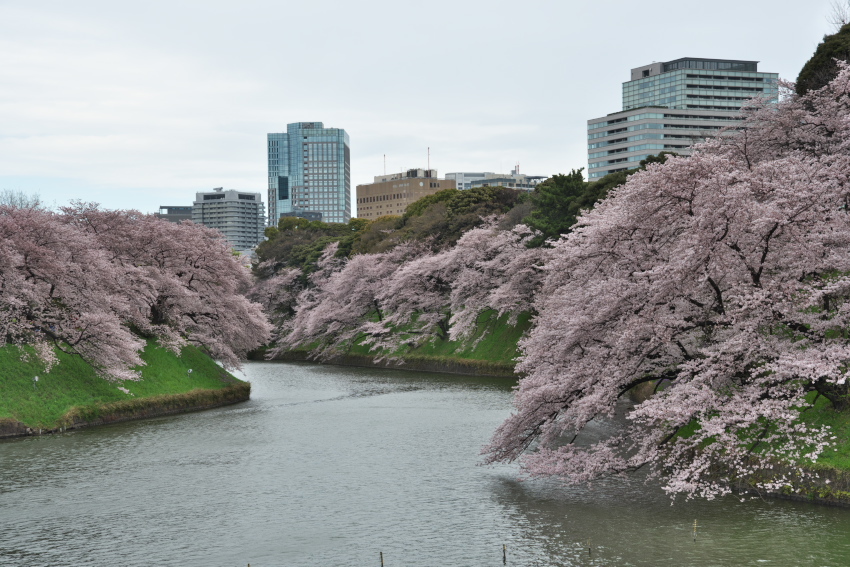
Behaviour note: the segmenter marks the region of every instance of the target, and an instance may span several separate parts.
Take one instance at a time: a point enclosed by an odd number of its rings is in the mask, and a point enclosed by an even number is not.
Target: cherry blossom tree
[[[458,268],[451,249],[440,252],[422,254],[400,266],[379,289],[377,298],[384,311],[383,319],[369,330],[374,338],[372,342],[375,348],[391,352],[403,344],[414,346],[430,341],[435,337],[446,341],[449,333],[451,286]]]
[[[279,328],[294,315],[298,296],[303,289],[302,280],[303,272],[297,268],[282,268],[275,272],[276,264],[274,260],[268,260],[259,264],[255,270],[256,280],[248,294],[249,299],[260,304],[275,328]]]
[[[240,265],[218,233],[190,223],[176,225],[133,211],[103,211],[94,206],[78,203],[59,214],[32,207],[0,206],[0,332],[4,344],[31,345],[48,367],[56,362],[54,347],[82,356],[108,379],[136,379],[139,375],[131,368],[143,363],[139,355],[146,342],[138,334],[157,337],[162,344],[175,350],[187,343],[198,344],[230,368],[250,350],[266,342],[271,328],[259,306],[243,296],[250,283],[250,272]]]
[[[380,301],[383,287],[399,267],[408,261],[424,254],[428,246],[419,242],[406,242],[386,252],[375,254],[358,254],[347,260],[335,258],[339,243],[334,243],[328,246],[318,264],[319,269],[310,276],[312,286],[299,294],[294,317],[283,326],[278,348],[270,353],[273,357],[283,349],[309,346],[317,358],[327,358],[345,351],[356,340],[364,340],[368,343],[377,336],[387,332],[382,325],[385,307]]]
[[[54,214],[40,209],[2,206],[0,210],[0,337],[4,344],[31,345],[49,369],[57,361],[53,347],[81,356],[90,362],[105,376],[112,379],[133,379],[138,376],[129,367],[143,363],[137,354],[145,344],[124,324],[122,314],[130,310],[130,302],[121,287],[121,271],[109,261],[108,255],[77,229],[64,223]]]
[[[270,337],[271,327],[259,304],[251,302],[245,295],[252,284],[250,271],[239,263],[226,242],[217,231],[189,223],[172,223],[134,211],[109,211],[90,204],[78,203],[63,209],[62,220],[88,236],[94,245],[102,249],[113,265],[122,272],[117,278],[129,306],[118,314],[145,335],[154,336],[165,346],[175,351],[189,343],[201,346],[227,368],[236,367],[249,351],[265,343]]]
[[[404,346],[415,346],[435,339],[466,338],[471,335],[482,312],[492,310],[501,315],[508,313],[514,322],[519,314],[530,309],[534,292],[542,283],[543,261],[548,249],[528,249],[525,244],[538,233],[522,225],[509,230],[499,230],[496,217],[489,219],[484,227],[468,231],[455,246],[439,252],[430,251],[431,241],[407,241],[383,253],[356,255],[349,259],[338,258],[336,244],[327,247],[316,272],[310,276],[310,286],[299,292],[293,318],[277,321],[276,348],[269,353],[273,357],[288,349],[309,347],[316,358],[327,358],[343,352],[357,341],[383,356],[391,356]],[[271,279],[261,285],[266,295],[279,284],[285,288],[276,292],[290,298],[297,285],[295,281],[275,283]]]
[[[528,249],[526,243],[539,234],[522,224],[510,230],[498,229],[499,217],[490,217],[484,226],[467,231],[453,247],[436,253],[423,255],[401,266],[381,289],[378,299],[387,314],[381,323],[382,332],[375,326],[376,346],[392,351],[403,343],[421,344],[435,339],[444,340],[469,339],[476,329],[479,315],[491,309],[499,316],[509,314],[509,323],[515,323],[518,315],[531,309],[535,290],[542,284],[544,259],[550,250],[536,248]]]
[[[544,248],[528,248],[529,241],[539,236],[539,232],[521,224],[509,230],[499,230],[498,219],[494,218],[488,225],[468,231],[451,251],[452,260],[459,266],[452,283],[449,306],[451,313],[449,337],[453,340],[469,338],[476,329],[476,322],[483,311],[494,310],[498,316],[509,314],[508,323],[515,324],[519,315],[533,310],[533,300],[543,281],[544,272],[543,267],[551,250]]]
[[[814,460],[832,440],[829,430],[804,424],[799,414],[810,406],[810,391],[829,398],[838,409],[848,405],[850,297],[850,98],[850,70],[842,63],[839,75],[829,86],[801,97],[789,95],[777,105],[755,102],[737,135],[722,136],[700,146],[691,158],[672,158],[632,177],[598,206],[580,217],[577,229],[556,245],[546,268],[547,277],[536,300],[537,323],[521,344],[523,355],[517,370],[524,374],[514,398],[515,411],[497,431],[486,450],[488,462],[519,459],[530,475],[554,475],[576,483],[643,468],[664,479],[666,491],[709,498],[726,493],[738,479],[768,490],[775,490],[790,482],[773,464]],[[656,385],[657,393],[613,422],[617,432],[602,441],[582,443],[582,433],[592,420],[615,416],[625,392],[646,381]]]

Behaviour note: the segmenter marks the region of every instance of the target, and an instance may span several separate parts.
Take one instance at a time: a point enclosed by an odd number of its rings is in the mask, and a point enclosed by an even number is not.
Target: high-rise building
[[[253,193],[217,188],[210,192],[198,192],[192,208],[192,222],[219,230],[236,250],[245,250],[255,246],[264,239],[264,229],[265,223],[264,208],[261,198],[261,193]]]
[[[381,216],[403,214],[407,206],[421,198],[444,189],[457,188],[454,180],[438,179],[436,169],[412,169],[404,172],[374,177],[374,183],[358,185],[356,189],[357,207],[357,217],[372,220]]]
[[[351,217],[350,164],[349,136],[343,129],[325,128],[321,122],[300,122],[287,125],[286,133],[268,133],[268,177],[269,225],[274,226],[283,214],[320,213],[324,222],[347,223]]]
[[[588,120],[588,176],[591,180],[615,172],[638,167],[640,161],[666,150],[689,156],[691,145],[715,134],[721,129],[740,122],[740,109],[752,98],[761,97],[774,101],[778,98],[777,73],[758,72],[756,61],[683,58],[672,61],[655,63],[631,69],[631,80],[623,83],[622,98],[623,110],[602,117]]]

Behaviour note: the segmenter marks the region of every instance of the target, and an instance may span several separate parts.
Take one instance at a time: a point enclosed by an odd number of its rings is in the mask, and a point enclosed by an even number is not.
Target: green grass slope
[[[98,376],[92,367],[78,357],[58,352],[60,362],[46,373],[43,364],[35,360],[28,360],[20,348],[13,346],[0,347],[0,420],[9,419],[21,422],[29,427],[50,429],[62,425],[63,417],[71,413],[86,415],[98,408],[111,404],[116,407],[135,401],[156,397],[165,397],[201,390],[219,390],[240,382],[196,347],[184,347],[180,357],[150,341],[141,356],[147,365],[141,367],[142,381],[109,382]],[[119,387],[127,389],[130,394],[120,391]]]
[[[491,371],[498,375],[511,374],[518,355],[517,343],[530,326],[531,315],[527,313],[520,315],[516,324],[510,324],[507,315],[497,318],[494,311],[486,311],[479,317],[476,328],[470,338],[460,341],[434,339],[430,342],[412,348],[406,346],[391,354],[408,362],[424,361],[452,363],[463,362],[471,371],[486,374]],[[366,345],[356,344],[342,354],[369,357],[381,355],[371,350]]]
[[[822,397],[815,399],[814,406],[802,412],[802,421],[808,425],[821,426],[829,426],[836,439],[836,445],[834,449],[828,449],[823,452],[818,460],[817,465],[846,471],[850,471],[850,411],[836,411],[830,402]],[[810,395],[810,399],[815,396]]]
[[[470,340],[460,341],[434,341],[414,349],[409,350],[407,354],[432,357],[456,358],[485,361],[494,363],[515,364],[515,359],[518,355],[517,345],[520,338],[530,326],[531,314],[525,313],[519,316],[517,324],[513,325],[509,324],[507,315],[498,318],[491,312],[485,312],[478,320],[477,327]]]

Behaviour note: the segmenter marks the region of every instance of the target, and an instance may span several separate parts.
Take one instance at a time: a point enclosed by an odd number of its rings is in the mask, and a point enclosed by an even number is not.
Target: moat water
[[[0,566],[85,566],[373,566],[400,567],[502,566],[505,544],[508,566],[850,566],[850,510],[803,503],[729,497],[714,502],[671,500],[656,487],[639,479],[613,480],[587,487],[564,487],[553,481],[518,481],[516,466],[479,467],[479,450],[510,410],[510,381],[302,364],[248,363],[243,375],[254,384],[250,402],[209,411],[0,443]]]

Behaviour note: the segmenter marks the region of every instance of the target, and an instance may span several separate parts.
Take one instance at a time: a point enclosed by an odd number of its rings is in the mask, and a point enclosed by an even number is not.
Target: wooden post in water
[[[592,554],[591,540],[589,539],[587,544],[588,546],[588,553],[590,557]]]
[[[381,552],[379,552],[380,558],[380,563],[381,567],[384,567],[383,553]]]
[[[506,565],[506,544],[503,544],[503,565]]]
[[[697,529],[697,521],[695,518],[693,526],[693,541],[695,544],[696,539]]]

